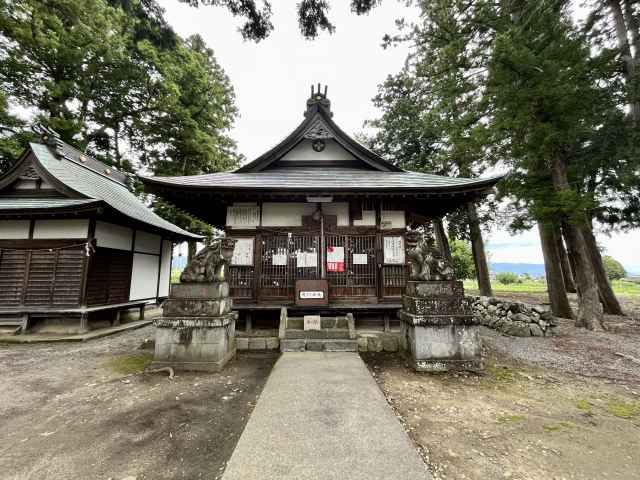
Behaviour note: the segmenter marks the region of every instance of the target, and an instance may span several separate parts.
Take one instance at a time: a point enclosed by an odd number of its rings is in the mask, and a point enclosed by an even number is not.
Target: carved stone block
[[[170,298],[163,303],[163,316],[155,320],[156,334],[154,358],[151,367],[156,368],[168,366],[178,370],[209,371],[219,372],[236,353],[235,324],[237,313],[231,311],[232,299],[228,297],[229,289],[227,282],[213,282],[211,283],[182,283],[171,286]]]
[[[462,282],[456,281],[409,281],[403,296],[403,307],[398,313],[401,323],[401,345],[410,357],[411,364],[416,371],[437,372],[452,370],[476,370],[481,368],[481,346],[479,328],[473,316],[471,301],[465,297]]]

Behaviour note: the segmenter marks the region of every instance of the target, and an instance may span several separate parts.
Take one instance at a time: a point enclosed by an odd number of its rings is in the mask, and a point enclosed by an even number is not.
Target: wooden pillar
[[[390,330],[390,320],[389,313],[385,312],[383,317],[384,319],[384,332],[389,332]]]
[[[84,311],[82,311],[80,315],[80,330],[83,331],[87,331],[88,329],[88,312]]]
[[[245,332],[248,334],[252,333],[252,318],[251,311],[247,310],[245,314]]]
[[[142,304],[139,308],[139,320],[144,320],[145,318],[145,309],[146,305],[144,304]]]

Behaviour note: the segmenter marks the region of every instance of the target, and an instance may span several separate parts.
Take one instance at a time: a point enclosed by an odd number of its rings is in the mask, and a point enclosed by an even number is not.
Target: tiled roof
[[[360,190],[379,191],[399,191],[424,192],[453,191],[492,187],[502,177],[478,178],[470,178],[448,177],[430,174],[406,171],[400,172],[387,172],[361,169],[304,167],[305,168],[284,168],[242,173],[229,172],[177,177],[142,177],[143,183],[171,187],[204,188],[214,190],[232,189],[271,190],[289,190],[356,191]]]
[[[0,210],[5,211],[21,210],[25,209],[29,210],[42,209],[62,209],[70,207],[87,206],[95,204],[100,204],[101,200],[89,199],[76,199],[62,198],[58,199],[46,198],[0,198]]]
[[[55,156],[47,145],[36,143],[30,143],[31,149],[42,166],[54,177],[69,188],[90,199],[101,200],[120,213],[133,219],[180,236],[197,239],[202,237],[186,231],[156,215],[152,210],[141,202],[124,184],[121,178],[111,178],[105,173],[100,173],[94,168],[94,164],[86,165],[74,158],[73,153],[60,156]]]

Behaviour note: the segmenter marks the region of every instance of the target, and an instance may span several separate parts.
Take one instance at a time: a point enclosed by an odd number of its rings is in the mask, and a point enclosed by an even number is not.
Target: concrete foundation
[[[208,284],[173,284],[169,299],[163,304],[163,316],[154,322],[156,333],[154,359],[150,368],[157,368],[169,366],[177,370],[200,371],[209,371],[216,372],[222,370],[228,361],[234,357],[236,352],[235,325],[237,314],[231,311],[232,301],[228,296],[228,285],[225,281]]]
[[[482,368],[481,355],[481,343],[478,326],[474,320],[469,300],[465,298],[461,281],[409,281],[403,299],[403,308],[398,314],[401,321],[401,349],[406,350],[415,371],[440,372],[452,370],[476,370]]]

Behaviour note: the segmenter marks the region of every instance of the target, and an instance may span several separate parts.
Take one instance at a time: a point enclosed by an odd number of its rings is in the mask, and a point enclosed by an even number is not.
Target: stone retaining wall
[[[490,297],[471,297],[474,315],[480,324],[496,330],[506,335],[526,337],[531,336],[549,336],[554,335],[554,331],[557,325],[557,320],[548,309],[542,306],[528,304]]]

